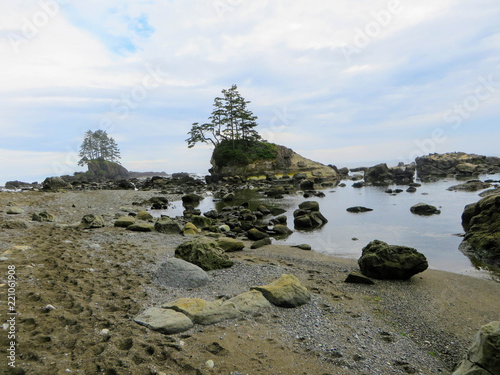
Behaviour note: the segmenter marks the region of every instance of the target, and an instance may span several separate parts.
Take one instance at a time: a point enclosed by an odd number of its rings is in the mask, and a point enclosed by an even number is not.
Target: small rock
[[[310,245],[306,244],[299,244],[301,245],[292,246],[298,248],[302,250],[306,250],[307,251],[312,250],[312,247]]]
[[[360,206],[356,206],[354,207],[350,207],[346,209],[347,212],[354,213],[362,213],[366,212],[373,211],[373,209],[365,207]]]
[[[422,203],[418,203],[410,208],[410,210],[413,214],[427,216],[441,213],[441,211],[439,210],[434,206],[428,204]]]
[[[127,230],[138,232],[150,232],[154,231],[154,225],[149,223],[136,223],[127,227]]]

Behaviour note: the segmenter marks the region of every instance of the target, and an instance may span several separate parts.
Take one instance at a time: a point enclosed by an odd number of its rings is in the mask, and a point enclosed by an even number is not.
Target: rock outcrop
[[[371,185],[379,186],[383,186],[395,183],[398,184],[408,184],[412,183],[415,173],[415,165],[401,165],[396,167],[390,168],[384,163],[382,163],[369,168],[364,171],[364,179],[366,184]]]
[[[120,164],[103,160],[92,160],[87,164],[88,170],[87,175],[92,179],[101,179],[114,180],[125,179],[129,177],[129,173],[127,169],[120,165]]]
[[[462,215],[462,225],[467,234],[461,247],[463,251],[469,255],[473,255],[480,260],[492,265],[500,266],[500,192],[481,199],[479,202],[472,204],[466,206]]]
[[[489,173],[496,173],[500,172],[500,158],[496,157],[490,157],[473,154],[469,154],[461,152],[454,152],[456,153],[432,154],[416,158],[417,176],[422,180],[429,180],[451,176],[463,177],[472,176]]]
[[[470,349],[465,359],[460,364],[453,374],[454,375],[489,375],[500,374],[500,322],[496,321],[488,324],[480,328]]]
[[[362,255],[358,261],[362,273],[366,276],[378,279],[398,279],[405,280],[410,278],[416,274],[425,271],[428,267],[426,257],[415,249],[406,246],[390,245],[382,241],[376,240],[371,242],[363,248]]]
[[[277,145],[277,155],[274,159],[268,160],[258,160],[247,165],[238,165],[218,166],[213,157],[211,161],[212,167],[209,172],[214,180],[219,180],[225,177],[230,177],[239,176],[245,179],[258,178],[266,178],[266,176],[273,176],[277,177],[286,176],[292,176],[300,173],[305,175],[308,178],[322,178],[326,179],[339,180],[339,175],[333,168],[303,157],[285,146]]]

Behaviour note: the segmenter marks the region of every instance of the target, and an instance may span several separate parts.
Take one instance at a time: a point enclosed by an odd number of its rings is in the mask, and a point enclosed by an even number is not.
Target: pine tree
[[[94,160],[102,160],[119,163],[118,159],[121,158],[119,149],[114,139],[109,137],[106,131],[100,130],[93,132],[89,129],[85,134],[81,147],[79,155],[81,158],[77,165],[83,166]]]

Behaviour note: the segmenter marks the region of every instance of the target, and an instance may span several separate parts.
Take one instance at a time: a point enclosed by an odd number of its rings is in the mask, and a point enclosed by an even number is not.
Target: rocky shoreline
[[[168,286],[158,281],[158,269],[167,260],[173,258],[176,247],[199,234],[187,238],[181,234],[129,231],[115,225],[116,219],[131,209],[136,213],[148,209],[151,203],[134,206],[132,202],[150,202],[161,190],[89,191],[0,193],[2,231],[0,242],[2,272],[10,264],[16,264],[18,299],[18,368],[8,373],[62,374],[67,373],[153,374],[267,374],[271,373],[342,374],[449,374],[464,356],[477,330],[482,326],[498,318],[500,307],[500,288],[498,283],[442,272],[428,270],[405,281],[376,281],[371,285],[344,283],[347,275],[358,268],[356,262],[289,247],[270,245],[254,249],[245,237],[235,236],[245,245],[242,250],[228,253],[233,267],[208,271],[209,281],[203,286],[188,289]],[[182,298],[201,298],[208,301],[233,298],[259,285],[267,285],[284,274],[293,274],[310,293],[311,301],[295,308],[285,308],[272,305],[263,310],[207,326],[197,324],[181,334],[166,335],[138,324],[133,320],[146,309]],[[86,230],[80,224],[82,217],[89,214],[102,216],[104,227]],[[53,221],[32,221],[33,215],[45,211],[53,215]],[[19,215],[6,214],[10,206],[20,209]],[[169,200],[179,200],[182,195],[161,194]],[[6,336],[2,335],[0,345],[6,345]],[[5,223],[25,223],[17,226]]]

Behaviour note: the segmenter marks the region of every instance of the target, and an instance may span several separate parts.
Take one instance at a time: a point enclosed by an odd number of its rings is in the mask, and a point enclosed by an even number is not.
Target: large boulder
[[[233,263],[225,252],[220,248],[215,240],[201,237],[184,243],[178,246],[175,251],[175,257],[179,258],[194,264],[200,267],[206,271],[231,267]]]
[[[496,321],[488,324],[480,328],[470,349],[466,357],[459,365],[453,374],[454,375],[489,375],[500,374],[500,321]]]
[[[70,184],[59,177],[47,177],[42,184],[42,186],[43,190],[48,191],[57,191],[63,189],[71,189],[71,185]]]
[[[156,281],[160,284],[172,287],[189,289],[201,287],[209,282],[209,275],[201,268],[189,262],[176,258],[170,258],[161,264],[155,275]]]
[[[139,324],[147,327],[152,330],[167,334],[174,334],[186,331],[193,327],[193,322],[185,314],[169,309],[165,309],[153,307],[146,310],[136,317],[134,321]]]
[[[88,170],[87,174],[90,179],[94,179],[115,180],[125,179],[129,177],[129,173],[128,170],[119,164],[114,162],[111,162],[100,159],[95,159],[97,160],[92,160],[87,164]]]
[[[500,266],[500,191],[498,193],[488,196],[473,204],[466,206],[462,215],[462,225],[466,232],[462,248],[466,252],[489,264]]]
[[[378,279],[400,279],[405,280],[410,278],[416,274],[425,271],[428,267],[426,257],[415,249],[406,246],[390,245],[382,241],[376,240],[371,242],[363,248],[362,255],[358,261],[361,272],[366,276]]]
[[[289,274],[284,274],[277,280],[267,285],[254,287],[252,290],[260,291],[264,296],[267,299],[273,304],[277,306],[291,308],[300,306],[309,302],[311,298],[309,291],[302,285],[296,276]]]

